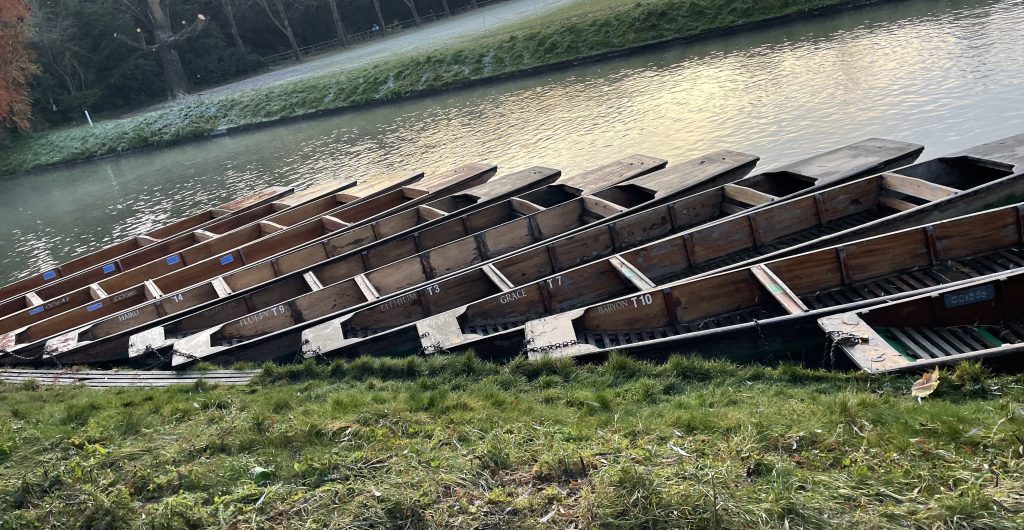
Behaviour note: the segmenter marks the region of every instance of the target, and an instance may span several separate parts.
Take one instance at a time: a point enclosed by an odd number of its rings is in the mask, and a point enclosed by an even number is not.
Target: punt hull
[[[973,213],[1024,202],[1024,141],[1024,133],[976,146],[891,172],[895,174],[951,186],[960,190],[955,196],[925,204],[914,204],[894,215],[778,251],[737,260],[720,270],[735,270],[766,260],[775,259],[925,224],[938,222]],[[955,187],[957,178],[965,183]],[[973,186],[969,179],[976,179]]]
[[[671,281],[706,276],[813,249],[818,249],[853,240],[861,233],[885,232],[980,211],[1019,201],[1024,189],[1024,174],[1001,175],[1020,167],[1022,135],[982,145],[956,154],[881,175],[879,195],[871,195],[862,185],[867,179],[815,193],[814,202],[796,200],[770,204],[760,211],[745,214],[749,221],[723,219],[617,256],[623,262],[614,267],[602,262],[586,265],[534,283],[519,283],[511,293],[494,296],[456,309],[449,314],[436,315],[374,335],[372,324],[352,325],[350,315],[309,329],[304,342],[307,357],[327,354],[364,355],[386,351],[395,355],[468,348],[510,355],[522,349],[524,321],[622,296]],[[554,280],[579,294],[571,300],[561,299],[551,308],[551,287],[544,282]],[[647,257],[676,253],[693,255],[653,269]],[[770,211],[787,209],[813,212],[819,221],[817,226],[798,215],[774,214]],[[888,215],[860,211],[855,205],[872,202],[888,207]],[[631,275],[653,280],[646,283],[631,281]],[[821,222],[821,212],[828,212],[829,224]],[[956,172],[949,170],[949,159],[957,162]],[[971,152],[970,161],[957,160]],[[786,230],[795,223],[800,230]],[[943,181],[946,185],[932,184],[933,180]],[[664,268],[678,269],[667,274]]]
[[[387,326],[377,325],[372,314],[348,315],[310,329],[304,337],[304,349],[309,357],[327,354],[361,355],[384,351],[401,354],[470,348],[481,350],[502,350],[506,355],[522,348],[522,326],[526,321],[585,306],[680,280],[696,278],[733,269],[732,263],[759,255],[772,255],[772,251],[827,238],[829,234],[890,217],[896,210],[890,207],[893,196],[914,200],[936,197],[935,205],[954,203],[962,197],[944,186],[933,185],[915,178],[886,173],[819,192],[813,196],[772,204],[760,210],[702,225],[602,260],[580,266],[537,281],[516,283],[507,291],[416,322],[378,333]],[[998,180],[994,185],[999,189],[1024,186],[1024,174]],[[912,190],[921,196],[907,195]],[[941,192],[950,194],[941,200]]]
[[[175,366],[194,363],[198,358],[208,359],[209,355],[189,354],[189,349],[203,344],[215,332],[241,326],[245,333],[263,330],[284,318],[325,308],[331,310],[364,305],[381,300],[390,305],[392,299],[404,299],[411,296],[398,294],[412,289],[426,281],[440,282],[446,277],[455,276],[466,267],[473,268],[490,260],[553,240],[565,240],[592,226],[605,224],[653,204],[661,204],[686,191],[716,189],[724,182],[733,182],[750,173],[759,158],[754,156],[730,151],[719,151],[624,183],[477,233],[473,235],[341,281],[309,294],[189,336],[173,340],[175,351],[183,354],[175,357]],[[588,241],[579,240],[578,251],[586,254]],[[263,341],[247,341],[246,348],[258,346]]]
[[[1024,208],[1013,206],[876,237],[737,270],[671,284],[661,288],[548,317],[526,322],[521,332],[523,349],[533,358],[552,356],[586,358],[605,355],[612,351],[647,355],[659,352],[688,353],[746,361],[785,357],[822,362],[829,358],[824,334],[816,322],[822,317],[950,289],[1006,275],[1024,268]]]
[[[199,230],[211,224],[285,197],[294,192],[293,188],[275,186],[170,223],[162,227],[108,246],[95,252],[74,259],[40,273],[22,278],[0,288],[0,302],[24,294],[86,269],[117,258],[128,252],[175,236],[191,230]]]
[[[17,317],[30,319],[29,324],[13,328],[9,317],[0,321],[4,333],[23,337],[18,341],[42,339],[39,329],[47,336],[79,326],[151,300],[168,298],[170,303],[181,302],[169,294],[217,277],[246,265],[270,260],[293,249],[363,226],[437,197],[442,197],[490,179],[496,173],[496,165],[469,164],[454,170],[440,174],[422,183],[426,189],[404,187],[366,200],[358,200],[332,211],[337,213],[306,221],[212,256],[191,264],[181,261],[159,260],[150,263],[161,271],[171,271],[152,280],[147,279],[152,271],[150,266],[136,268],[102,282],[79,289],[48,304],[47,311],[34,314],[29,310],[19,313]],[[222,239],[212,240],[224,247]],[[333,216],[344,217],[345,222]],[[120,287],[115,292],[111,286]]]
[[[603,235],[590,236],[588,230],[599,230],[595,227],[585,226],[564,237],[552,241],[566,241],[576,238],[579,244],[600,247],[601,251],[593,250],[588,258],[580,254],[576,258],[584,262],[588,259],[603,255],[607,252],[606,245],[611,249],[623,247],[628,247],[632,244],[642,243],[645,237],[656,237],[656,234],[663,234],[664,227],[672,225],[670,232],[679,227],[670,210],[666,218],[664,214],[659,213],[663,218],[657,221],[649,222],[650,226],[643,221],[636,221],[632,217],[641,217],[642,213],[633,214],[629,212],[624,212],[614,220],[608,220],[596,226],[606,226],[610,234],[602,232]],[[228,336],[229,327],[225,326],[219,330],[214,328],[213,333],[203,333],[194,340],[186,339],[184,345],[179,343],[174,346],[175,351],[184,354],[175,358],[174,366],[185,366],[201,358],[205,360],[222,356],[230,360],[240,358],[233,352],[248,349],[248,343],[244,338],[241,345],[228,346],[226,350],[208,346],[214,343],[214,338]],[[438,302],[431,302],[429,297],[439,293],[444,283],[443,279],[421,289],[427,293],[420,292],[418,296],[412,293],[402,294],[396,294],[394,298],[381,301],[379,306],[382,310],[394,308],[412,302],[418,302],[423,307],[432,312],[437,309],[429,306],[435,306]],[[852,159],[840,149],[809,159],[810,160],[833,157],[831,160],[843,160],[836,163],[845,168],[845,171],[858,171],[852,167],[867,171],[878,168],[887,168],[886,161],[867,156],[857,161],[858,165],[843,165]],[[294,313],[302,313],[302,310],[292,306],[280,306],[269,311],[265,311],[248,318],[251,323],[261,322],[265,319],[273,320],[292,319]],[[753,198],[755,203],[753,210],[775,199],[776,198],[753,188],[733,188],[733,192],[737,194],[735,198]],[[491,263],[501,259],[496,257],[488,260],[483,260],[476,266],[470,267],[470,271],[478,271],[482,269],[489,279],[500,285],[509,283],[507,278],[503,278],[501,274],[494,271]],[[899,144],[901,153],[894,155],[891,151],[885,156],[891,156],[900,162],[914,158],[920,151],[920,147],[896,142],[880,141],[890,147]],[[811,182],[807,189],[816,189],[820,186],[814,182],[834,183],[854,177],[843,170],[836,170],[826,178],[809,177],[804,180]],[[751,181],[755,186],[773,183],[776,174],[764,174],[740,180],[739,183]],[[531,246],[527,246],[518,253],[527,254],[532,249],[538,249],[545,248],[538,245],[547,245],[547,252],[550,257],[554,253],[552,243],[539,242]],[[617,229],[615,225],[620,223],[626,226],[627,230],[631,228],[640,229],[635,232],[626,232],[624,237],[616,237]],[[826,175],[829,169],[834,169],[823,163],[812,164],[815,169]],[[467,271],[459,269],[448,269],[453,271],[452,280],[458,282],[460,275]],[[796,176],[791,173],[785,173],[776,178],[791,179]],[[341,311],[359,311],[363,303]],[[727,215],[745,209],[729,206],[737,209],[731,211],[724,210]],[[804,190],[791,193],[791,195],[799,196],[808,193]],[[413,282],[407,285],[414,288],[420,282]],[[209,355],[196,355],[204,349]],[[401,325],[403,321],[395,321],[390,325]],[[322,320],[323,316],[315,315],[315,319]],[[362,308],[368,311],[372,310],[372,306]],[[303,314],[302,318],[309,318],[309,314]],[[870,164],[864,164],[865,160],[870,160]],[[687,216],[690,212],[684,212],[683,217]],[[592,241],[587,240],[591,237],[597,237]],[[828,184],[821,184],[820,187],[827,187]],[[649,213],[653,210],[645,210],[644,213]],[[836,152],[844,156],[835,156]],[[629,242],[625,244],[621,244],[624,240]],[[224,342],[218,338],[217,342]],[[422,282],[431,280],[427,278]],[[258,324],[264,326],[269,324]],[[610,241],[605,241],[610,237]],[[557,252],[561,255],[562,251]]]
[[[663,168],[667,161],[641,155],[633,155],[535,190],[534,182],[548,183],[559,171],[536,166],[471,189],[474,206],[463,207],[465,193],[435,200],[420,208],[442,215],[437,217],[413,216],[407,210],[326,240],[324,244],[283,255],[273,262],[258,264],[230,272],[219,278],[228,288],[227,292],[216,291],[208,285],[200,285],[179,292],[169,299],[159,299],[142,308],[124,312],[83,330],[54,338],[48,347],[41,341],[22,347],[21,357],[38,359],[44,352],[59,354],[63,362],[89,362],[96,359],[117,358],[116,352],[126,355],[128,333],[143,325],[157,325],[192,314],[201,317],[206,311],[215,312],[221,304],[242,300],[249,307],[257,293],[281,284],[298,282],[305,284],[304,274],[318,273],[317,264],[328,265],[351,256],[372,261],[391,247],[402,247],[406,241],[413,241],[415,247],[436,245],[477,225],[489,226],[495,212],[514,209],[516,198],[506,198],[513,195],[555,202],[588,190],[599,190]],[[99,332],[101,340],[79,338]],[[317,249],[324,255],[308,252]],[[111,325],[103,325],[116,319]]]
[[[982,280],[897,302],[874,306],[866,309],[820,318],[817,324],[829,339],[831,351],[841,351],[862,370],[873,373],[920,371],[970,360],[978,360],[990,363],[996,360],[1019,366],[1024,348],[1024,269],[1002,274],[996,274]]]

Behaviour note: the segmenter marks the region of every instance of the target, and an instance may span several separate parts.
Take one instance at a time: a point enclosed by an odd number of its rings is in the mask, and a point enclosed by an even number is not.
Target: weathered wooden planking
[[[558,329],[573,329],[577,337],[597,337],[597,347],[572,348],[554,355],[589,355],[614,349],[638,352],[672,349],[748,360],[778,353],[810,354],[809,349],[822,344],[806,331],[822,317],[890,300],[913,299],[883,306],[891,311],[918,302],[884,323],[911,327],[898,336],[916,343],[912,352],[931,363],[941,352],[937,345],[923,339],[932,327],[1003,322],[1024,317],[1024,308],[1011,315],[994,311],[1000,307],[1017,308],[1019,304],[995,304],[996,300],[1018,299],[1024,295],[1024,280],[1019,289],[982,299],[991,302],[962,309],[958,302],[940,309],[942,288],[954,287],[959,294],[969,291],[976,277],[991,283],[993,277],[1005,291],[1007,271],[1024,279],[1020,260],[1001,257],[1011,250],[1017,254],[1024,243],[1016,215],[1016,206],[854,242],[844,247],[851,272],[837,276],[829,270],[821,279],[808,282],[805,276],[816,274],[813,267],[793,267],[794,262],[815,262],[815,256],[835,257],[838,249],[830,248],[733,271],[678,282],[653,290],[615,299],[585,308],[568,322],[560,322]],[[921,260],[934,246],[934,238],[941,238],[948,248],[958,248],[958,241],[973,250],[953,260]],[[525,333],[526,345],[565,344],[562,331],[555,339]],[[823,292],[837,294],[811,311],[803,299],[818,296]],[[816,287],[813,292],[802,291],[790,280],[795,277]],[[864,313],[876,322],[882,321],[879,308]],[[861,327],[850,330],[857,337],[873,337]],[[529,326],[525,329],[545,333],[549,327]],[[1017,237],[1010,241],[1005,235],[1012,228]],[[673,331],[662,337],[657,331],[669,327]],[[874,358],[880,343],[875,339],[872,352]],[[971,300],[965,293],[960,298]]]
[[[965,150],[890,171],[883,176],[888,189],[881,195],[881,202],[894,210],[893,214],[810,241],[805,242],[749,260],[736,261],[729,268],[744,268],[763,259],[775,259],[912,227],[941,221],[1018,202],[1024,193],[1024,133],[969,148]],[[900,198],[904,196],[897,189],[913,194],[914,190],[932,197],[946,196],[941,200],[909,202]],[[957,190],[949,195],[948,190]]]
[[[331,233],[320,219],[305,222],[235,248],[220,256],[214,256],[172,271],[151,281],[163,292],[168,293],[211,279],[249,263],[260,261]],[[486,181],[496,172],[496,166],[483,164],[469,164],[416,183],[425,190],[411,194],[415,199],[410,204],[395,196],[410,188],[405,187],[362,201],[357,201],[350,207],[341,207],[335,215],[343,214],[362,223],[367,223],[394,213],[396,209],[414,205],[434,193],[447,193],[458,191],[479,181]],[[130,304],[130,300],[116,295],[103,301],[88,302],[75,308],[63,305],[57,315],[40,321],[30,329],[18,333],[25,336],[25,341],[34,341],[63,330],[95,320],[94,315],[102,317],[138,304]],[[100,286],[107,289],[124,286],[126,290],[140,291],[137,286],[148,279],[152,272],[148,266],[130,270],[101,282]],[[228,234],[224,239],[228,247],[236,243]],[[162,259],[153,264],[163,270],[167,265]],[[26,312],[27,318],[40,319],[43,315],[30,315]],[[244,227],[233,234],[248,229]],[[206,242],[213,243],[219,239]]]
[[[732,213],[725,205],[748,199],[754,212],[747,217],[712,224],[713,232],[701,233],[699,243],[707,242],[709,251],[696,259],[707,261],[820,226],[838,217],[847,217],[875,207],[878,203],[881,178],[866,179],[850,184],[843,192],[790,201],[804,204],[794,215],[785,215],[781,208],[756,210],[770,195],[741,185],[747,181],[760,182],[757,176],[670,204],[667,211],[653,209],[570,236],[546,246],[546,252],[521,252],[493,263],[493,267],[518,285],[501,287],[501,291],[467,307],[458,320],[466,323],[465,337],[502,332],[524,319],[597,301],[601,298],[651,286],[651,279],[621,255],[619,263],[607,258],[582,268],[579,274],[567,269],[630,246],[646,242],[680,229]],[[432,297],[412,298],[395,317],[394,303],[386,306],[386,318],[370,307],[310,329],[309,348],[323,351],[348,349],[354,353],[370,353],[378,342],[405,352],[416,339],[400,338],[402,331],[382,333],[363,345],[360,339],[405,321],[426,318],[433,322],[432,311],[457,311],[451,304],[470,302],[474,295],[441,283]],[[697,251],[692,232],[663,240],[657,249],[641,247],[641,260],[646,268],[663,276],[672,268],[687,268],[689,255]],[[559,270],[567,271],[537,283],[529,283]],[[767,219],[763,226],[754,226],[754,215]],[[337,333],[347,337],[342,345],[329,333]],[[735,238],[731,244],[722,245],[722,236]],[[456,292],[456,298],[445,297],[444,292]],[[318,346],[319,341],[331,342],[325,347]],[[432,300],[429,308],[422,300]],[[805,179],[812,183],[813,175]],[[406,336],[410,329],[405,323]]]
[[[129,238],[82,257],[77,258],[43,272],[23,278],[0,288],[0,301],[4,301],[90,267],[113,260],[124,254],[155,243],[163,239],[191,230],[200,228],[219,219],[240,213],[246,210],[281,198],[291,193],[293,189],[289,187],[270,187],[245,197],[193,215],[142,235]]]
[[[360,278],[372,285],[378,294],[389,295],[441,277],[445,277],[552,238],[566,237],[563,251],[575,261],[606,252],[595,248],[595,237],[605,242],[601,244],[611,250],[615,245],[606,229],[599,230],[594,237],[572,237],[572,233],[592,224],[601,224],[606,214],[613,219],[632,209],[660,203],[677,194],[737,180],[749,172],[758,159],[754,156],[728,151],[719,151],[608,188],[595,194],[601,199],[599,210],[588,208],[588,197],[583,197],[492,228],[371,271],[366,274],[291,301],[303,305],[302,318],[278,318],[269,326],[283,329],[350,308],[359,304],[332,305],[328,307],[315,303],[303,304],[301,300],[321,297],[336,289],[346,289],[345,282],[357,282]],[[416,297],[416,304],[388,302],[387,318],[403,324],[418,306],[429,313],[436,304],[452,304],[453,297],[464,296],[475,298],[485,296],[501,289],[481,270],[473,270],[470,276],[454,276],[444,291],[433,291],[429,285],[425,293]],[[270,333],[264,325],[254,325],[248,316],[224,324],[218,334],[225,338],[255,338]],[[188,346],[200,346],[199,350],[188,350],[190,356],[175,356],[175,364],[194,362],[205,349],[205,343],[188,341]],[[229,350],[237,347],[229,345],[222,348]],[[476,277],[487,278],[483,284]]]
[[[356,186],[355,180],[331,180],[270,202],[263,201],[228,215],[223,215],[201,225],[192,227],[187,231],[173,234],[161,240],[148,236],[139,236],[145,238],[145,244],[139,243],[139,248],[129,249],[117,256],[109,256],[93,263],[79,262],[74,265],[64,265],[62,277],[39,289],[38,294],[47,299],[85,284],[106,279],[111,276],[171,255],[183,260],[194,259],[190,249],[202,242],[250,225],[260,227],[279,216],[306,209],[311,203],[318,204],[321,198],[330,198],[342,190],[350,190],[351,197],[358,198],[354,193],[363,193],[365,186]],[[0,304],[0,309],[5,311],[9,304]]]
[[[281,216],[300,214],[302,219],[314,216],[325,208],[333,208],[345,204],[335,201],[336,191],[349,190],[344,196],[351,201],[357,201],[367,197],[366,192],[373,193],[378,186],[364,185],[353,187],[355,181],[329,181],[329,182],[289,196],[284,199],[262,205],[209,223],[198,229],[158,241],[138,249],[80,270],[73,274],[69,271],[61,277],[38,289],[33,294],[44,299],[45,303],[27,305],[15,300],[0,302],[0,315],[16,316],[19,322],[6,325],[6,331],[46,317],[58,306],[73,307],[80,305],[81,289],[92,283],[106,290],[120,290],[122,285],[130,286],[158,274],[177,269],[215,254],[215,248],[231,248],[246,240],[257,239],[269,234],[259,224],[279,220]],[[400,183],[411,182],[421,178],[422,174],[398,175],[394,180]],[[115,276],[123,278],[120,283],[112,281]],[[20,309],[20,313],[10,313]]]
[[[864,267],[865,261],[880,266],[900,266],[909,269],[938,264],[950,259],[1013,245],[1021,239],[1019,226],[1024,226],[1024,209],[1010,208],[975,215],[972,222],[938,224],[924,231],[892,238],[889,245],[873,249],[870,240],[772,263],[772,268],[787,278],[784,283],[770,269],[751,269],[765,297],[773,297],[785,313],[799,314],[810,310],[797,293],[808,294],[876,276],[881,271]],[[602,260],[531,283],[520,283],[507,294],[495,295],[449,311],[458,317],[457,328],[446,331],[448,335],[462,331],[463,340],[448,339],[447,348],[478,347],[493,353],[498,350],[497,343],[507,343],[516,352],[515,336],[522,337],[522,322],[593,304],[604,313],[620,310],[637,311],[636,304],[641,304],[644,311],[661,312],[657,300],[661,298],[665,307],[685,307],[686,302],[698,300],[690,296],[669,298],[652,291],[649,299],[627,293],[645,290],[622,271]],[[801,231],[815,232],[825,224],[859,218],[867,209],[879,207],[878,197],[888,189],[877,175],[753,212],[745,218],[772,219],[772,239],[789,238],[798,242]],[[704,256],[703,261],[725,258],[732,252],[754,249],[759,244],[742,217],[713,223],[617,255],[657,283],[692,275],[694,242],[707,241],[719,249]],[[423,347],[408,325],[367,339],[364,331],[378,327],[372,312],[358,312],[310,329],[308,348],[317,348],[320,355],[373,353],[379,342],[399,351],[413,351]],[[637,313],[631,317],[640,322],[663,324],[672,322]],[[715,311],[721,314],[756,307],[761,302],[755,299],[752,305],[738,305]],[[677,321],[695,319],[701,316],[685,311],[676,314]],[[1002,260],[1024,267],[1024,260],[1007,255]],[[642,333],[652,339],[663,332],[655,327]],[[332,331],[348,337],[342,344],[331,335]],[[710,292],[728,291],[734,287],[724,289],[703,285]],[[736,232],[746,235],[723,246]],[[808,211],[810,215],[791,211],[798,206]],[[505,271],[509,277],[519,277],[510,270]],[[884,294],[871,288],[875,297]],[[916,288],[906,283],[905,289]]]
[[[502,210],[502,202],[515,193],[527,192],[526,196],[545,202],[553,199],[568,200],[576,195],[557,190],[572,189],[560,184],[550,184],[561,173],[550,168],[533,167],[497,179],[498,185],[492,181],[425,204],[434,209],[445,208],[446,217],[432,221],[416,215],[417,208],[405,210],[342,233],[329,239],[219,277],[208,284],[201,284],[171,296],[154,300],[150,304],[122,313],[115,319],[106,319],[77,334],[75,343],[63,342],[55,349],[47,346],[48,350],[61,352],[87,343],[91,349],[101,348],[108,352],[118,349],[112,345],[94,342],[143,323],[171,315],[217,299],[232,296],[280,276],[283,283],[290,284],[289,272],[300,272],[307,276],[315,272],[308,267],[330,256],[354,252],[361,245],[375,243],[380,246],[412,239],[417,243],[437,241],[440,230],[457,225],[459,230],[469,230],[471,225],[481,222],[494,223],[508,219],[507,211],[491,222],[492,210]],[[625,160],[629,163],[609,164],[584,173],[590,186],[613,183],[658,169],[666,163],[662,160],[635,154]],[[298,291],[285,296],[276,284],[255,293],[249,293],[242,302],[251,310],[255,307],[267,307],[271,302],[264,300],[268,296],[275,296],[277,300],[298,296]],[[315,270],[325,282],[329,279],[329,269],[319,268]],[[84,351],[68,358],[78,361],[89,359]],[[223,307],[216,307],[205,313],[218,312]],[[451,239],[462,232],[446,236]],[[366,261],[365,252],[359,258]]]
[[[862,369],[870,373],[926,370],[935,366],[952,364],[966,360],[979,360],[1008,355],[1020,355],[1024,347],[1024,268],[997,275],[975,282],[970,282],[924,295],[850,312],[818,318],[818,325],[834,343],[832,348],[842,350]],[[992,264],[999,260],[1013,261],[1006,255],[985,260]]]

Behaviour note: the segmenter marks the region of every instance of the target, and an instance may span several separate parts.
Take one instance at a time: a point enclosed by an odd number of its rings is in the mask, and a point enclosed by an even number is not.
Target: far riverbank
[[[124,119],[102,122],[93,127],[78,127],[19,137],[0,154],[0,176],[111,156],[295,120],[411,98],[428,96],[449,90],[591,62],[682,40],[705,38],[807,16],[816,16],[886,0],[778,0],[739,4],[722,0],[651,0],[612,10],[579,15],[570,10],[537,26],[507,34],[497,35],[476,42],[345,71],[193,102]]]

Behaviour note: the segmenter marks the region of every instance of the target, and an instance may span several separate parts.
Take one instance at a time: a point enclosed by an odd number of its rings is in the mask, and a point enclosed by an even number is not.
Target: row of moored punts
[[[289,187],[271,187],[0,287],[0,364],[25,369],[77,366],[178,370],[201,362],[219,365],[363,355],[423,355],[470,350],[492,359],[560,357],[599,358],[613,351],[651,357],[683,352],[745,361],[785,358],[816,364],[846,362],[872,372],[912,370],[974,358],[1012,358],[1024,342],[1024,134],[914,164],[924,146],[886,139],[867,139],[764,172],[753,172],[759,157],[726,149],[676,163],[636,154],[570,176],[543,166],[501,175],[495,165],[478,162],[435,174],[407,170],[365,181],[333,180],[299,191]]]

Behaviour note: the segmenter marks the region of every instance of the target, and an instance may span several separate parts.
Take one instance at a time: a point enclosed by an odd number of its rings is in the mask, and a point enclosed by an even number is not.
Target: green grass
[[[266,368],[256,384],[233,389],[200,385],[166,389],[102,390],[0,385],[0,527],[193,528],[567,527],[818,528],[1020,528],[1024,501],[1024,375],[993,376],[971,363],[944,375],[936,394],[920,403],[908,395],[913,376],[870,377],[786,367],[764,368],[678,357],[656,366],[616,356],[602,365],[576,366],[569,362],[491,364],[469,357],[372,359]]]
[[[212,97],[129,118],[100,122],[94,127],[75,127],[18,137],[0,153],[0,176],[39,167],[203,137],[219,129],[255,124],[327,110],[357,106],[439,91],[473,81],[506,76],[534,68],[635,47],[644,44],[700,34],[707,31],[847,2],[843,0],[652,0],[630,3],[613,0],[598,0],[594,3],[569,4],[538,24],[526,25],[473,42],[337,73],[219,97]]]

